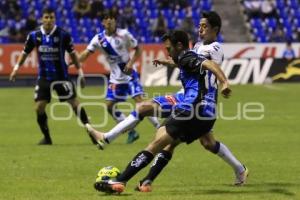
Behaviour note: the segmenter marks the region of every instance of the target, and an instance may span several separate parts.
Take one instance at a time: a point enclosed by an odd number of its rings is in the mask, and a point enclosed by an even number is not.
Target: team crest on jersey
[[[102,42],[102,46],[105,47],[107,47],[107,42]]]
[[[42,38],[41,40],[41,37],[37,37],[36,40],[39,42],[41,42]]]

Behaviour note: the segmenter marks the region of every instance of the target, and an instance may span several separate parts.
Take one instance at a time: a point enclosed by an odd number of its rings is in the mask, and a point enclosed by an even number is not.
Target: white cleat
[[[100,150],[104,150],[105,143],[106,145],[107,143],[105,142],[104,133],[100,132],[95,129],[89,124],[85,124],[85,126],[89,135],[93,137],[97,142],[97,146]]]
[[[234,185],[239,186],[241,186],[245,184],[248,176],[249,175],[249,171],[247,167],[245,165],[244,167],[244,171],[240,173],[236,173],[236,177]]]

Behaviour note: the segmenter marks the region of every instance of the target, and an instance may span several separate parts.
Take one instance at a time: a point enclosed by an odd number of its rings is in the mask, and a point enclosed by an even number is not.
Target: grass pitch
[[[149,141],[154,137],[154,129],[146,119],[136,128],[142,137],[135,143],[130,145],[125,144],[126,134],[120,137],[103,151],[99,151],[92,145],[83,128],[79,127],[74,116],[69,120],[54,120],[49,116],[49,124],[54,146],[39,146],[35,144],[42,138],[36,122],[33,100],[33,88],[0,88],[0,95],[0,176],[0,200],[40,200],[113,199],[190,200],[214,200],[218,199],[227,200],[253,200],[262,199],[283,200],[300,199],[300,139],[299,116],[300,84],[275,84],[265,86],[257,86],[249,85],[232,87],[234,92],[230,100],[219,99],[224,105],[224,116],[235,118],[235,120],[218,120],[215,127],[215,136],[229,147],[234,153],[250,169],[250,176],[245,187],[236,187],[232,186],[234,176],[231,168],[218,157],[206,151],[196,142],[190,145],[181,145],[176,151],[172,160],[164,171],[157,179],[154,184],[152,193],[142,194],[133,190],[139,179],[143,177],[149,168],[147,167],[133,178],[128,184],[124,194],[117,196],[104,195],[94,190],[93,185],[98,170],[104,166],[113,165],[122,170],[136,153],[146,146]],[[264,118],[260,120],[247,120],[243,117],[236,117],[237,110],[244,107],[247,102],[260,102],[264,107]],[[82,99],[81,101],[89,104],[86,109],[93,123],[102,123],[104,114],[104,109],[97,105],[101,100]],[[56,117],[67,118],[69,110],[64,106],[55,106],[52,111]],[[178,88],[170,87],[145,88],[150,95],[155,92],[174,92]],[[88,87],[83,92],[87,95],[99,94],[104,89],[97,87]],[[108,118],[109,124],[100,130],[108,131],[114,124],[112,119]],[[48,105],[48,117],[51,110]],[[251,117],[260,115],[251,113]],[[52,103],[58,102],[54,99]]]

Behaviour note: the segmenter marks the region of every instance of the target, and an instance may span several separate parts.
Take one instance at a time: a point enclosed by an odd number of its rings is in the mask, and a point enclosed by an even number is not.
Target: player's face
[[[201,39],[204,43],[207,42],[215,40],[217,35],[216,29],[213,29],[206,18],[202,18],[200,21],[199,28],[199,35]]]
[[[111,33],[115,31],[116,27],[116,22],[115,18],[107,18],[103,20],[103,25],[106,30],[107,31]]]
[[[51,31],[53,28],[55,24],[55,14],[53,13],[44,13],[42,17],[42,21],[43,27],[46,31]]]
[[[178,58],[178,54],[179,54],[176,48],[174,47],[169,39],[168,38],[165,42],[164,40],[164,44],[169,56],[172,58],[175,63],[177,63]]]

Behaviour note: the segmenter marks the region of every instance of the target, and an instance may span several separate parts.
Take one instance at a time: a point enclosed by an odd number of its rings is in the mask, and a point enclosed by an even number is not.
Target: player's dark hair
[[[217,33],[218,35],[221,29],[222,23],[220,16],[219,15],[219,14],[213,11],[208,11],[210,12],[204,12],[202,13],[202,17],[207,19],[208,23],[210,24],[212,28],[218,27]]]
[[[103,19],[101,20],[110,18],[113,19],[117,19],[117,17],[115,13],[110,9],[106,9],[103,14],[102,18]]]
[[[185,48],[189,48],[189,41],[188,34],[185,32],[181,30],[172,30],[174,31],[170,31],[162,36],[161,40],[164,41],[168,40],[169,39],[172,45],[175,46],[178,42],[182,43],[183,47]]]
[[[55,13],[55,12],[54,8],[50,7],[47,7],[43,9],[42,14],[48,14]]]

